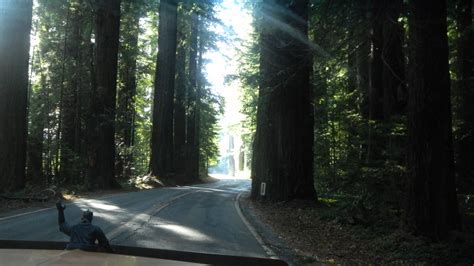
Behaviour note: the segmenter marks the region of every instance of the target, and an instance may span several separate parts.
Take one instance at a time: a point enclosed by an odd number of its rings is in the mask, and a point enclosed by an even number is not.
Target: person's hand
[[[59,210],[57,211],[61,211],[65,210],[66,206],[61,203],[63,202],[59,201],[56,203],[56,208]]]

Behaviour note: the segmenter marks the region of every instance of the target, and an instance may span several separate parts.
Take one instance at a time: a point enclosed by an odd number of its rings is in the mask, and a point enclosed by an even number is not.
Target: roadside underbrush
[[[396,216],[401,214],[389,210],[362,214],[347,206],[350,203],[332,198],[320,198],[318,203],[308,201],[296,200],[282,203],[264,204],[257,202],[250,202],[250,206],[263,222],[270,226],[273,231],[280,236],[299,258],[299,264],[309,265],[321,263],[330,264],[413,264],[468,265],[472,265],[474,261],[474,238],[473,234],[474,220],[472,216],[464,215],[464,232],[451,232],[449,240],[442,242],[434,242],[424,238],[411,235],[400,229]]]

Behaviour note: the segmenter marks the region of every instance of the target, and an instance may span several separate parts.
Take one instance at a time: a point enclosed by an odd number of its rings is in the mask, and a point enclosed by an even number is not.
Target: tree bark
[[[27,133],[27,111],[28,77],[30,38],[32,15],[32,0],[4,0],[0,2],[0,123],[0,191],[8,191],[20,189],[25,186],[26,141]]]
[[[115,124],[117,67],[119,36],[120,16],[120,0],[101,0],[96,7],[95,29],[96,39],[95,68],[95,78],[96,84],[94,114],[97,123],[94,125],[96,137],[94,143],[94,153],[89,160],[94,160],[90,165],[95,168],[91,173],[94,173],[92,183],[101,189],[114,187],[118,185],[115,179]]]
[[[360,0],[356,2],[354,10],[357,21],[355,30],[354,28],[357,47],[356,50],[356,62],[355,62],[357,70],[356,78],[357,86],[361,99],[360,110],[362,117],[366,119],[369,117],[369,67],[370,63],[369,59],[371,46],[369,27],[368,11],[369,7],[369,0]]]
[[[446,239],[449,230],[459,228],[460,222],[455,188],[450,93],[450,86],[446,15],[446,1],[440,0],[412,0],[410,4],[410,15],[409,19],[410,31],[409,45],[410,49],[410,83],[408,109],[408,180],[405,225],[410,231],[436,239]]]
[[[176,82],[175,101],[174,114],[174,141],[175,169],[177,175],[185,175],[185,169],[186,139],[186,112],[185,108],[186,88],[186,50],[184,45],[180,45],[178,49],[177,55]]]
[[[262,4],[262,21],[260,35],[260,83],[257,116],[257,126],[252,159],[252,197],[256,199],[263,199],[273,201],[282,201],[297,198],[316,199],[316,195],[313,181],[313,116],[310,82],[311,59],[307,45],[308,39],[307,35],[308,1],[264,0]],[[266,183],[265,196],[260,193],[261,183]]]
[[[205,161],[201,159],[201,144],[200,140],[201,136],[201,121],[202,121],[201,117],[202,113],[201,111],[202,105],[202,101],[205,83],[205,80],[202,72],[204,61],[203,63],[204,44],[202,34],[199,38],[198,49],[197,77],[195,110],[196,114],[195,113],[196,118],[195,125],[195,140],[194,149],[193,149],[195,164],[197,168],[196,178],[199,178],[201,175],[201,170],[204,166]],[[206,170],[206,176],[207,174],[207,168]]]
[[[154,97],[153,108],[153,121],[151,143],[151,152],[150,165],[151,175],[165,177],[172,175],[174,171],[173,166],[173,129],[174,85],[176,57],[177,27],[177,2],[174,0],[162,0],[160,3],[159,31],[157,64],[156,68]]]
[[[61,110],[61,131],[60,148],[61,152],[60,167],[60,173],[61,181],[69,184],[74,183],[78,183],[80,169],[78,157],[80,156],[80,145],[76,144],[80,141],[80,123],[81,125],[79,100],[81,77],[80,75],[82,66],[81,57],[81,44],[82,40],[81,31],[83,27],[82,22],[82,0],[78,0],[70,3],[71,15],[66,26],[68,29],[65,44],[65,56],[64,61],[65,65],[64,82]]]
[[[197,143],[196,139],[197,135],[196,130],[197,110],[197,90],[198,84],[197,85],[198,46],[198,38],[200,27],[199,17],[197,13],[193,13],[191,19],[190,51],[189,54],[189,86],[187,92],[187,101],[188,115],[186,125],[186,177],[190,179],[194,179],[198,178],[199,172],[198,156],[196,154],[196,147]]]
[[[385,6],[382,0],[372,0],[372,15],[371,20],[372,26],[371,43],[370,68],[369,72],[370,76],[369,81],[369,119],[374,120],[383,120],[383,74],[382,76],[383,66],[382,55],[384,39],[383,38],[383,29],[385,10]]]
[[[474,50],[474,32],[472,20],[472,0],[458,0],[457,5],[457,21],[459,36],[457,43],[458,54],[457,55],[457,63],[459,79],[458,87],[459,103],[459,117],[461,122],[459,127],[459,139],[457,143],[457,149],[458,155],[457,162],[457,166],[459,181],[459,187],[462,192],[474,192]]]
[[[385,0],[383,3],[384,7],[383,32],[383,49],[381,54],[381,58],[383,65],[382,71],[383,81],[383,112],[384,120],[389,121],[393,115],[400,115],[405,114],[407,91],[405,87],[405,66],[403,50],[403,44],[404,32],[403,27],[398,20],[402,10],[403,4],[403,0]]]

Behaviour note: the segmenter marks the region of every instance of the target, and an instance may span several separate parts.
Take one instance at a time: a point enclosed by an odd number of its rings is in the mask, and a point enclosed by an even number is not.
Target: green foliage
[[[64,1],[38,1],[38,7],[34,9],[33,31],[36,35],[38,45],[33,48],[33,56],[31,80],[29,123],[29,142],[44,141],[42,149],[36,152],[42,158],[44,167],[44,174],[47,178],[47,182],[52,182],[59,163],[58,152],[58,130],[59,114],[60,92],[63,80],[63,62],[62,64],[67,8]],[[45,135],[35,133],[43,131]],[[31,160],[31,153],[27,159]]]
[[[218,161],[219,151],[219,134],[220,128],[218,124],[218,118],[224,113],[223,104],[223,97],[215,95],[207,88],[201,99],[200,112],[200,133],[199,137],[200,151],[200,171],[201,175],[207,174],[207,170],[209,166],[216,165]]]
[[[157,47],[157,24],[158,18],[155,12],[151,10],[147,12],[145,17],[141,19],[141,33],[139,36],[138,46],[137,75],[137,93],[134,100],[135,106],[135,128],[134,145],[132,149],[134,173],[136,175],[143,175],[148,173],[149,160],[150,156],[150,144],[152,122],[151,122],[153,94]]]
[[[245,153],[250,156],[245,156],[249,162],[252,152],[252,145],[256,128],[256,124],[259,81],[259,57],[260,59],[259,49],[258,34],[253,33],[250,39],[244,41],[241,50],[239,51],[238,66],[238,72],[236,76],[228,77],[229,82],[236,80],[240,83],[242,108],[241,108],[240,112],[245,115],[245,119],[242,122],[243,133],[241,137],[245,148]]]

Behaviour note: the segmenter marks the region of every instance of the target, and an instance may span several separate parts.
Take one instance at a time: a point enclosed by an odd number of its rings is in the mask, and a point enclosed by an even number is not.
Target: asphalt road
[[[141,192],[124,193],[99,199],[78,200],[66,205],[65,215],[68,223],[73,224],[79,222],[82,210],[89,208],[94,212],[93,224],[100,226],[110,240],[111,244],[220,254],[259,257],[267,257],[266,253],[245,224],[238,212],[236,206],[237,197],[239,193],[250,189],[250,181],[241,179],[227,179],[214,183],[202,185],[154,189]],[[55,208],[43,210],[11,217],[0,218],[0,239],[31,240],[68,241],[68,237],[59,232],[57,222],[57,212]]]

